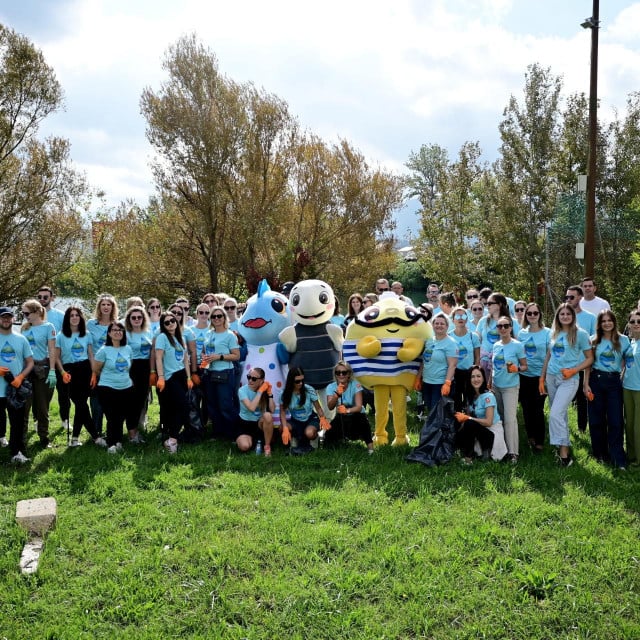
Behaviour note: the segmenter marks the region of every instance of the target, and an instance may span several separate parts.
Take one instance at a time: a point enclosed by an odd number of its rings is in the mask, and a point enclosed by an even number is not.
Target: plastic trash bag
[[[455,451],[455,437],[456,427],[454,415],[454,400],[443,396],[438,403],[430,412],[421,431],[419,445],[404,458],[410,462],[418,462],[428,466],[433,466],[446,463],[454,457]]]

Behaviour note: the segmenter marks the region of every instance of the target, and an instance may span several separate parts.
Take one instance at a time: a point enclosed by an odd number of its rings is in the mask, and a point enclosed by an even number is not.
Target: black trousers
[[[456,444],[465,457],[474,457],[474,446],[477,439],[483,451],[491,451],[494,440],[494,435],[490,430],[473,419],[469,419],[462,423],[456,434]]]

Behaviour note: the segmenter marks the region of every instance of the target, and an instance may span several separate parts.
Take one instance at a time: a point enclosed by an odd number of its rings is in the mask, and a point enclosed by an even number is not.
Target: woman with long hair
[[[118,320],[119,316],[118,303],[111,294],[105,293],[99,296],[97,300],[93,318],[89,319],[86,324],[87,330],[91,337],[92,341],[92,347],[94,356],[105,343],[109,326]],[[97,392],[93,388],[90,399],[91,412],[95,427],[96,432],[102,432],[103,414],[103,410],[100,404]]]
[[[70,447],[82,446],[79,437],[83,425],[88,431],[96,445],[106,448],[107,444],[96,429],[90,413],[88,402],[91,389],[93,350],[91,337],[86,328],[86,324],[83,312],[79,306],[72,305],[66,309],[63,320],[61,332],[56,335],[56,367],[60,374],[64,384],[69,386],[69,397],[75,408],[73,422]]]
[[[271,386],[265,379],[265,373],[263,369],[257,367],[251,369],[247,375],[247,384],[242,386],[238,390],[239,404],[240,408],[236,443],[240,451],[245,452],[253,448],[254,444],[264,438],[264,455],[267,457],[271,456],[271,444],[273,436],[274,426],[273,416],[275,407]]]
[[[579,371],[589,368],[593,361],[593,354],[588,334],[577,326],[576,313],[571,304],[563,303],[557,308],[552,325],[549,346],[539,381],[539,394],[545,394],[545,384],[550,400],[549,425],[549,437],[551,446],[557,446],[561,465],[567,467],[574,463],[570,453],[570,437],[568,421],[568,409],[579,386]]]
[[[206,389],[207,384],[202,384],[205,369],[203,368],[202,358],[205,352],[205,346],[210,328],[210,307],[206,302],[200,302],[196,308],[196,324],[189,328],[195,339],[195,346],[196,370],[192,375],[192,379],[199,390],[197,396],[197,400],[199,405],[201,419],[203,426],[207,424],[208,413],[207,412]]]
[[[495,395],[488,389],[486,375],[484,369],[478,365],[473,365],[469,370],[465,394],[468,404],[465,411],[456,412],[455,417],[459,425],[456,435],[456,442],[461,451],[463,458],[463,463],[468,465],[472,464],[477,442],[483,459],[502,460],[507,452],[503,429]]]
[[[27,339],[33,353],[34,366],[28,377],[32,384],[33,392],[26,400],[24,414],[24,423],[25,434],[28,433],[28,424],[32,406],[40,443],[43,447],[48,448],[52,447],[49,437],[49,407],[56,384],[55,367],[55,341],[56,333],[54,325],[45,321],[46,311],[42,305],[35,299],[29,299],[22,304],[22,312],[24,319],[21,329],[22,335]]]
[[[160,320],[160,316],[162,312],[162,306],[160,300],[157,298],[150,298],[147,302],[146,309],[148,313],[149,317],[149,328],[153,336],[160,332],[159,331]]]
[[[107,437],[108,453],[113,454],[122,451],[123,427],[125,420],[129,433],[136,433],[140,414],[140,408],[134,400],[133,383],[129,374],[132,362],[132,350],[127,344],[126,326],[117,320],[109,325],[105,344],[96,353],[93,361],[91,386],[96,388],[99,399],[107,420]]]
[[[545,327],[540,306],[533,301],[527,305],[523,316],[522,329],[517,336],[519,341],[523,344],[527,361],[527,370],[520,372],[520,391],[519,395],[528,441],[534,453],[540,453],[544,447],[546,431],[544,411],[545,395],[538,394],[538,383],[550,341],[550,329]]]
[[[204,370],[203,379],[207,401],[207,409],[209,417],[213,424],[213,436],[229,439],[233,439],[236,432],[236,423],[239,413],[239,408],[237,400],[234,370],[234,363],[240,359],[240,350],[237,337],[228,327],[228,318],[222,306],[218,305],[211,308],[210,315],[210,326],[205,338],[204,353],[201,359],[201,363]]]
[[[189,426],[189,409],[187,397],[187,392],[193,385],[189,372],[189,365],[186,345],[183,339],[181,329],[176,316],[170,312],[166,312],[161,315],[160,322],[160,334],[156,337],[155,348],[156,369],[158,378],[157,383],[157,388],[160,405],[163,434],[167,436],[164,442],[164,446],[168,453],[175,454],[178,449],[178,439],[182,428]]]
[[[343,331],[345,331],[348,324],[353,321],[364,307],[362,294],[356,292],[351,295],[348,300],[347,313],[344,320],[343,325]]]
[[[596,334],[592,338],[593,360],[591,367],[585,370],[583,390],[588,401],[589,429],[593,456],[600,461],[610,461],[615,468],[626,469],[626,462],[624,448],[623,393],[621,376],[625,366],[625,356],[630,347],[629,338],[618,333],[616,315],[611,310],[603,310],[597,315]]]
[[[145,424],[147,405],[149,394],[149,385],[151,366],[150,359],[153,340],[153,335],[150,328],[150,321],[145,309],[141,306],[131,306],[125,314],[126,335],[127,345],[131,348],[132,360],[129,374],[133,383],[132,401],[138,411],[138,421],[134,429],[129,432],[129,441],[134,444],[139,444],[144,442],[139,430]]]
[[[325,433],[325,442],[328,443],[346,439],[353,440],[363,440],[367,446],[369,454],[373,454],[373,441],[371,429],[363,404],[362,385],[353,378],[353,371],[350,365],[343,360],[339,360],[334,369],[334,381],[329,384],[326,391],[327,395],[327,406],[331,411],[336,410],[336,414],[331,423],[331,429]]]
[[[478,327],[480,321],[484,316],[484,305],[478,300],[471,303],[470,309],[470,313],[468,321],[468,328],[472,331],[477,333]]]
[[[511,316],[503,316],[498,319],[497,327],[500,338],[493,348],[492,362],[493,380],[492,390],[497,399],[499,412],[502,417],[508,453],[508,459],[514,464],[518,462],[519,456],[519,438],[517,416],[518,395],[520,383],[519,372],[527,371],[527,363],[524,347],[521,342],[514,339],[512,332],[513,321]]]
[[[283,431],[283,442],[287,441],[289,432],[296,440],[297,446],[290,451],[295,455],[303,455],[313,450],[311,442],[317,440],[320,422],[324,422],[325,416],[319,402],[316,390],[311,386],[304,383],[305,375],[303,369],[299,367],[294,367],[289,370],[281,398],[280,409],[280,419]],[[291,420],[287,421],[287,411],[290,415]]]
[[[635,466],[640,462],[640,309],[634,309],[629,316],[627,325],[629,330],[630,345],[625,355],[625,369],[623,381],[623,394],[627,453],[627,457],[630,463]]]

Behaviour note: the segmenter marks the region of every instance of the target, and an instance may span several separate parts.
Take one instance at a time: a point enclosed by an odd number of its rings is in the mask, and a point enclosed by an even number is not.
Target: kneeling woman
[[[247,384],[238,389],[238,395],[240,406],[238,429],[238,436],[235,440],[239,450],[243,452],[249,451],[259,439],[264,439],[264,455],[268,457],[271,453],[271,443],[273,435],[273,414],[275,410],[275,404],[269,383],[265,381],[265,371],[260,368],[252,368],[247,376]]]
[[[471,464],[473,459],[475,446],[477,440],[484,458],[491,458],[498,461],[503,459],[507,451],[501,419],[497,407],[497,400],[493,393],[488,390],[486,376],[484,369],[478,365],[471,366],[466,396],[469,402],[468,412],[458,412],[454,415],[460,426],[456,436],[456,440],[463,456],[463,461],[467,464]]]
[[[130,372],[132,361],[132,349],[127,345],[126,330],[124,324],[120,322],[112,322],[108,328],[105,344],[96,353],[93,364],[93,373],[91,381],[92,388],[97,385],[98,398],[107,420],[107,443],[109,453],[115,453],[122,450],[123,426],[126,421],[129,432],[135,432],[140,414],[140,407],[136,402]]]
[[[318,438],[319,422],[323,423],[324,429],[329,424],[319,403],[317,393],[313,387],[304,384],[304,370],[298,366],[289,370],[281,398],[280,411],[280,418],[283,431],[283,442],[286,438],[287,429],[291,428],[292,435],[297,441],[297,446],[291,451],[296,455],[301,455],[311,452],[313,448],[310,443]],[[288,410],[290,414],[290,428],[285,415]]]
[[[371,429],[363,406],[362,387],[360,383],[353,379],[353,372],[351,366],[341,359],[334,368],[335,381],[329,384],[327,388],[327,404],[330,410],[336,409],[336,416],[331,422],[331,428],[324,437],[327,443],[337,441],[341,439],[362,440],[367,444],[369,454],[373,453],[373,443]]]

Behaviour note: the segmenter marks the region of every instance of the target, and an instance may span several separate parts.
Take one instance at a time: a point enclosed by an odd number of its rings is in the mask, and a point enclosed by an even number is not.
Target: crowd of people
[[[42,447],[51,447],[49,407],[56,388],[62,427],[67,430],[69,447],[81,447],[83,427],[94,444],[116,455],[125,443],[143,444],[149,404],[154,386],[160,409],[160,428],[166,452],[176,453],[180,445],[208,435],[233,441],[242,453],[257,448],[270,457],[275,439],[300,456],[310,452],[323,440],[328,447],[346,439],[363,441],[371,454],[374,444],[366,406],[371,404],[370,392],[361,386],[348,362],[339,359],[322,403],[300,367],[290,368],[278,403],[262,368],[252,368],[243,381],[240,364],[246,352],[237,328],[243,305],[225,294],[206,293],[190,317],[190,300],[181,297],[164,310],[159,299],[128,298],[123,315],[114,296],[101,294],[89,319],[81,306],[71,304],[63,312],[53,307],[54,292],[45,285],[21,306],[23,324],[16,330],[13,308],[0,306],[0,446],[9,447],[13,463],[27,463],[27,435],[31,415]],[[525,436],[533,453],[541,453],[547,443],[556,448],[562,466],[573,464],[567,408],[576,402],[579,430],[589,429],[593,457],[621,469],[640,461],[640,308],[636,308],[620,323],[590,277],[569,288],[547,328],[539,304],[510,298],[486,288],[466,290],[464,302],[432,282],[426,290],[427,303],[416,307],[431,324],[434,336],[426,341],[416,382],[423,417],[446,395],[454,401],[457,444],[464,464],[472,464],[476,457],[517,463],[522,449],[519,438],[518,409],[521,405]],[[350,295],[344,316],[338,302],[331,322],[344,328],[381,296],[395,295],[413,307],[400,282],[378,279],[373,293]],[[547,428],[544,406],[549,399]]]

